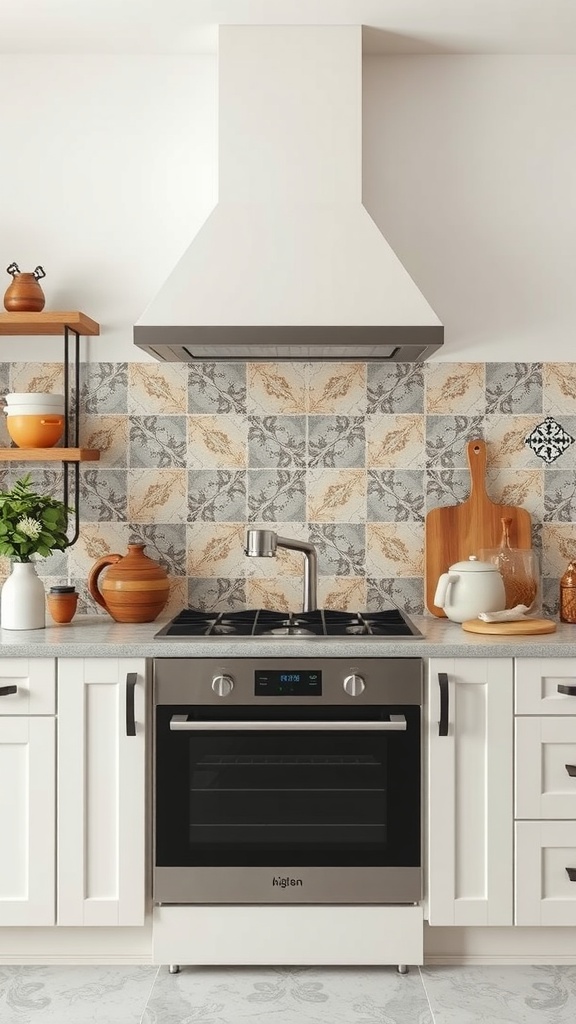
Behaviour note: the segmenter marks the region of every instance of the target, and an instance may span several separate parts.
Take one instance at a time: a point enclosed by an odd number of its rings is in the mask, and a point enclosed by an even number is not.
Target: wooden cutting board
[[[439,617],[445,617],[444,611],[433,603],[438,579],[453,563],[467,559],[471,555],[477,555],[480,549],[498,547],[502,536],[502,517],[511,518],[510,541],[511,547],[528,548],[532,547],[531,532],[531,518],[528,511],[520,507],[497,504],[490,499],[485,488],[486,466],[486,446],[484,440],[474,440],[467,443],[467,452],[471,478],[471,491],[467,500],[460,504],[432,509],[427,513],[425,521],[425,605],[431,613]]]
[[[556,631],[556,624],[553,620],[538,618],[514,621],[489,623],[478,619],[468,620],[462,623],[462,628],[469,632],[482,634],[501,635],[514,635],[518,636],[551,633]]]

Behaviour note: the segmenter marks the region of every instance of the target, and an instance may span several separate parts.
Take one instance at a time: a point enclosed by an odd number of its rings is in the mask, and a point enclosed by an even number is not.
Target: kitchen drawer
[[[536,715],[576,715],[576,659],[566,658],[524,659],[515,659],[515,710],[517,714]],[[558,691],[558,685],[574,687],[575,695],[571,696]]]
[[[0,663],[0,716],[15,715],[55,715],[56,703],[55,695],[56,683],[56,659],[36,658],[1,658]],[[16,686],[16,692],[1,693],[2,689]]]
[[[516,781],[515,804],[515,818],[576,819],[576,717],[544,717],[517,717],[515,723],[515,773]],[[569,775],[568,766],[573,770],[574,776]]]
[[[571,882],[566,867],[576,869],[576,821],[518,821],[516,825],[516,869],[515,924],[522,926],[576,926],[576,881]]]

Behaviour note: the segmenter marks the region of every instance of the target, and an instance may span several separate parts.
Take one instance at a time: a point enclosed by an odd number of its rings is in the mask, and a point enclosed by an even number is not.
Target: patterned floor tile
[[[157,968],[145,966],[69,966],[63,967],[19,966],[15,967],[0,967],[0,1019],[3,1024],[97,1024],[139,1024],[156,976]]]
[[[510,966],[456,967],[448,966],[423,968],[421,974],[436,1024],[572,1024],[576,1018],[576,966]]]

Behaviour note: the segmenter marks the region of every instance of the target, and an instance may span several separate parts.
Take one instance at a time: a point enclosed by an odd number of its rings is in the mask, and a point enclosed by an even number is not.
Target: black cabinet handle
[[[437,674],[440,690],[440,709],[439,736],[447,736],[449,724],[449,685],[447,673],[441,672]]]
[[[565,694],[571,696],[576,696],[576,686],[572,685],[564,684],[558,684],[557,689],[559,693]]]
[[[0,696],[12,694],[16,694],[18,689],[16,685],[9,685],[7,686],[0,687]]]
[[[576,777],[576,765],[566,764],[565,767],[567,772],[569,776],[574,777]]]
[[[576,868],[572,867],[566,867],[566,871],[568,875],[571,882],[572,882],[576,881]]]
[[[136,736],[135,708],[135,688],[137,681],[137,673],[128,673],[126,677],[126,736]]]

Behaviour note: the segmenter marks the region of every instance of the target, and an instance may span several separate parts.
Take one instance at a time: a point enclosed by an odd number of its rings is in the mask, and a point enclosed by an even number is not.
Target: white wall
[[[433,57],[365,58],[364,194],[366,206],[445,324],[446,341],[441,360],[574,360],[576,309],[576,57]],[[14,258],[25,271],[44,265],[47,308],[80,308],[102,324],[102,338],[86,343],[89,359],[147,359],[132,343],[132,327],[216,201],[216,59],[197,56],[0,57],[0,122],[2,129],[0,224],[0,273]],[[57,345],[45,339],[0,340],[0,360],[58,358]]]

